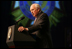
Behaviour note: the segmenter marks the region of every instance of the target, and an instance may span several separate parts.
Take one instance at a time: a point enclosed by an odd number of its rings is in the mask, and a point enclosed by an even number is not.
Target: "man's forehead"
[[[31,7],[34,7],[35,5],[36,4],[32,4]]]
[[[34,6],[34,4],[30,6],[30,8],[31,10]]]

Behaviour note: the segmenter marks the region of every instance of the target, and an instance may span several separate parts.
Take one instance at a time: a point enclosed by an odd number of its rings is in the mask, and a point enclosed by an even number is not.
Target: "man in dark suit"
[[[30,27],[26,28],[22,26],[21,25],[18,29],[19,32],[26,31],[29,33],[37,35],[36,36],[36,44],[35,48],[52,48],[52,41],[51,34],[49,29],[50,29],[49,23],[49,19],[46,13],[43,13],[41,10],[40,5],[35,3],[36,4],[32,4],[30,8],[30,10],[32,14],[35,18],[34,24]]]

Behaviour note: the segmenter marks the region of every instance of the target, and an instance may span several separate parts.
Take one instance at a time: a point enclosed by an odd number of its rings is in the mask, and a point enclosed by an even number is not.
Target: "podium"
[[[7,44],[9,48],[34,48],[34,46],[36,42],[36,41],[32,36],[25,32],[19,32],[18,29],[19,26],[17,25],[13,25],[8,27],[8,31],[7,35],[6,44]]]

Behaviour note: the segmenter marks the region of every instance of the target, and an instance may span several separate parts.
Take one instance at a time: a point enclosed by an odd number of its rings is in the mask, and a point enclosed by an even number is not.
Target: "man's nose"
[[[31,13],[33,13],[32,10]]]

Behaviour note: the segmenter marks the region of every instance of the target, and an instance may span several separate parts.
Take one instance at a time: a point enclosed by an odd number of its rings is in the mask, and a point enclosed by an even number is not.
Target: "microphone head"
[[[26,17],[21,17],[21,20],[25,18]]]
[[[20,19],[15,22],[16,23],[17,23],[21,20],[25,18],[26,17],[21,17]]]

